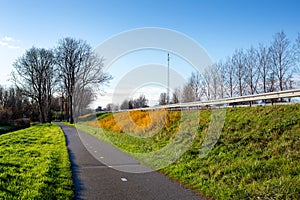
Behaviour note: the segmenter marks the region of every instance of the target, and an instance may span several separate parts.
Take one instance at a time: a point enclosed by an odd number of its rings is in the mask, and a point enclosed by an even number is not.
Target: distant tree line
[[[16,130],[20,128],[24,128],[30,126],[30,121],[39,121],[39,116],[38,105],[31,99],[24,95],[23,91],[17,88],[13,87],[6,88],[0,85],[0,126],[10,126],[9,130],[3,130],[5,131],[0,130],[0,134],[9,131]],[[55,98],[52,102],[51,107],[52,111],[59,110],[54,102],[57,100]]]
[[[57,46],[52,49],[39,48],[33,47],[28,50],[14,62],[14,69],[12,73],[12,80],[14,87],[8,90],[8,94],[13,93],[18,96],[15,104],[21,106],[16,109],[12,105],[9,109],[5,103],[1,104],[6,113],[11,113],[13,119],[26,116],[33,120],[37,120],[43,123],[49,122],[54,118],[63,119],[73,123],[81,115],[85,113],[88,106],[91,102],[96,97],[96,93],[104,83],[108,82],[112,77],[108,74],[103,72],[103,59],[93,52],[91,46],[84,41],[72,38],[64,38],[59,41]]]
[[[144,108],[149,107],[148,103],[148,99],[143,94],[138,97],[139,98],[133,99],[134,98],[122,100],[124,101],[119,105],[111,103],[107,104],[105,108],[103,108],[99,106],[96,110],[96,112],[105,111],[110,111],[127,110],[139,108]]]
[[[129,100],[125,99],[120,106],[120,109],[123,110],[139,108],[142,108],[149,107],[148,105],[148,101],[145,96],[146,95],[140,95],[139,97],[135,99],[131,99]]]
[[[191,76],[185,85],[181,88],[177,88],[173,91],[170,103],[189,102],[205,100],[210,100],[248,95],[287,90],[292,89],[297,87],[296,79],[300,80],[300,70],[299,66],[300,62],[300,33],[294,43],[293,43],[288,39],[285,33],[282,31],[275,34],[270,45],[259,44],[258,47],[251,47],[245,50],[241,49],[235,50],[232,56],[209,67],[205,68],[204,73],[192,73]],[[159,104],[162,105],[167,104],[167,97],[166,93],[161,93],[159,100]]]
[[[27,118],[35,115],[35,109],[33,108],[31,103],[29,99],[24,97],[21,90],[14,88],[5,88],[1,86],[0,87],[0,125],[11,125],[12,121],[13,121],[20,118]]]

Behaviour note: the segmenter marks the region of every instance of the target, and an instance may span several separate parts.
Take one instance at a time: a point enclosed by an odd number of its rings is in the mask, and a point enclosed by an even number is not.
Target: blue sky
[[[59,39],[69,36],[86,40],[93,48],[111,36],[127,30],[145,27],[158,27],[171,29],[182,33],[192,38],[204,47],[213,60],[217,61],[231,55],[235,49],[255,46],[259,43],[269,44],[274,34],[284,29],[290,40],[294,41],[298,32],[300,32],[300,1],[294,0],[190,0],[132,0],[88,1],[54,0],[49,1],[31,0],[0,0],[0,84],[7,84],[7,79],[15,59],[23,54],[25,50],[33,46],[49,48],[54,47]]]

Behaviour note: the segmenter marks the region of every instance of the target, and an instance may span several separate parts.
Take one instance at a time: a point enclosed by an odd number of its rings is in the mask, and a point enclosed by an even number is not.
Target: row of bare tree
[[[38,121],[39,119],[39,107],[37,103],[32,99],[24,95],[24,91],[15,87],[11,87],[7,88],[0,85],[0,125],[7,125],[11,123],[12,121],[17,120],[23,118],[28,118],[32,120],[33,121]],[[57,115],[61,110],[61,98],[52,96],[50,108],[52,112],[50,119],[52,116],[58,118],[61,116],[54,116],[52,115]]]
[[[145,96],[146,95],[140,95],[138,98],[134,99],[129,99],[131,100],[125,99],[120,106],[120,109],[123,110],[139,108],[142,108],[149,107],[148,105],[148,101]]]
[[[296,83],[300,78],[299,74],[300,54],[300,33],[294,43],[291,42],[283,31],[275,34],[270,45],[259,44],[258,48],[251,47],[245,50],[241,49],[236,50],[231,57],[212,66],[205,68],[204,73],[193,73],[186,84],[181,88],[176,88],[173,92],[170,103],[189,102],[205,100],[210,100],[231,97],[240,96],[271,92],[292,89],[296,87]],[[162,94],[159,100],[159,104],[163,105],[168,103],[166,94]]]
[[[108,103],[105,108],[102,108],[100,105],[96,110],[96,112],[103,111],[113,111],[124,110],[140,108],[144,108],[149,107],[148,103],[148,99],[143,94],[138,97],[139,98],[132,99],[134,98],[128,99],[124,99],[121,104]]]
[[[27,98],[24,98],[21,91],[17,89],[13,88],[9,88],[7,89],[1,86],[0,87],[0,125],[8,125],[9,121],[24,117],[26,117],[30,115],[32,110],[30,104],[30,103]]]
[[[46,49],[33,47],[25,52],[24,55],[17,59],[14,64],[14,70],[12,73],[12,80],[18,90],[22,91],[22,94],[29,98],[38,105],[39,122],[51,122],[51,104],[54,96],[60,97],[61,109],[65,114],[65,118],[72,124],[77,117],[82,114],[87,107],[95,97],[95,92],[103,84],[110,80],[111,76],[103,72],[103,65],[102,58],[95,54],[92,50],[91,46],[84,41],[72,38],[64,38],[59,41],[57,46],[53,49]]]

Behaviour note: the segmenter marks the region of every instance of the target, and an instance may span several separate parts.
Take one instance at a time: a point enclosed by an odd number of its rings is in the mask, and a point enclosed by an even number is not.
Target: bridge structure
[[[260,105],[254,102],[262,101],[264,102],[269,101],[269,104],[273,105],[274,103],[279,104],[283,104],[283,102],[279,102],[278,99],[288,99],[296,97],[300,97],[300,89],[292,89],[294,90],[289,90],[273,92],[251,95],[235,97],[228,98],[216,100],[198,101],[182,103],[170,104],[150,107],[142,108],[131,109],[121,110],[112,111],[113,112],[125,112],[137,110],[147,111],[152,110],[157,110],[161,109],[170,110],[185,110],[192,109],[213,108],[228,107],[241,106],[241,105],[245,106]],[[103,113],[112,112],[110,111],[101,111],[97,113]],[[266,103],[263,104],[267,105]]]

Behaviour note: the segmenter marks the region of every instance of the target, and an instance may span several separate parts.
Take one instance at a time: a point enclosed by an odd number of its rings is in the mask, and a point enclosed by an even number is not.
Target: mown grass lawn
[[[275,106],[267,106],[240,108],[233,108],[227,109],[225,123],[220,138],[210,153],[203,158],[199,158],[199,152],[209,126],[211,110],[204,110],[200,112],[199,120],[198,133],[189,149],[175,162],[159,171],[173,179],[177,180],[186,186],[201,194],[202,196],[214,199],[300,199],[300,105],[279,105]],[[85,125],[93,125],[86,122],[78,125],[78,127],[112,144],[126,152],[133,153],[151,152],[161,148],[167,144],[172,140],[174,133],[180,125],[179,121],[175,121],[171,124],[166,123],[170,128],[165,127],[159,132],[151,138],[138,138],[131,135],[120,132],[116,132]],[[106,117],[99,116],[98,120],[105,120]],[[113,124],[112,120],[106,123]]]
[[[36,125],[29,128],[5,134],[0,136],[0,199],[73,199],[73,194],[72,187],[73,187],[70,164],[64,136],[59,126],[52,124],[47,124],[43,125]]]

